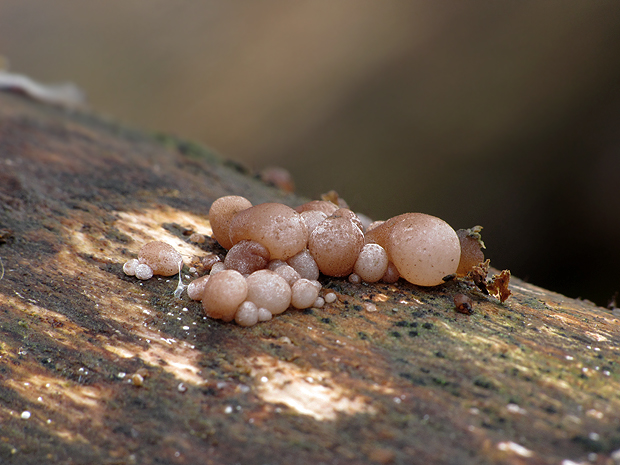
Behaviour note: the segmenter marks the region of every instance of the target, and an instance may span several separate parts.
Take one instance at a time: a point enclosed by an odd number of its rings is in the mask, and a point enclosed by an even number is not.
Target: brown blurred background
[[[215,1],[113,0],[89,2],[78,0],[0,0],[0,54],[10,59],[11,69],[44,82],[71,80],[85,89],[91,108],[136,127],[167,132],[199,141],[257,170],[272,164],[287,168],[293,175],[300,193],[313,197],[334,188],[356,209],[380,220],[407,211],[421,211],[444,218],[456,228],[482,224],[491,263],[529,281],[575,297],[580,296],[605,306],[620,286],[620,5],[617,1],[488,1],[458,2],[350,0],[256,0]]]

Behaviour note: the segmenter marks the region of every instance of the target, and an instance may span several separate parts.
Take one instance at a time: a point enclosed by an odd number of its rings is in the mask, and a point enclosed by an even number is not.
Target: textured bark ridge
[[[0,256],[4,270],[0,285],[0,463],[208,464],[511,463],[558,464],[563,460],[613,463],[613,452],[620,448],[619,325],[611,311],[512,279],[510,289],[513,294],[504,304],[463,282],[454,281],[432,288],[420,288],[401,281],[394,285],[353,285],[341,279],[323,278],[323,285],[336,293],[339,300],[320,309],[290,311],[249,329],[204,318],[199,303],[173,297],[177,278],[156,278],[143,282],[123,275],[122,266],[147,240],[165,240],[178,249],[188,262],[192,256],[224,252],[211,241],[198,245],[188,241],[189,232],[210,233],[207,211],[214,198],[234,192],[255,202],[276,201],[294,205],[304,201],[264,185],[242,169],[194,145],[169,138],[147,136],[84,114],[65,112],[4,93],[0,97]],[[456,312],[454,295],[463,293],[472,299],[473,315]]]

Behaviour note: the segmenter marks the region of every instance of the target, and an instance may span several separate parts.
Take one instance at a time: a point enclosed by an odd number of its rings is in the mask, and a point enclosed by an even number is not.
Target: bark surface
[[[71,113],[0,93],[0,256],[4,270],[0,282],[0,464],[70,463],[75,464],[211,464],[510,463],[557,464],[565,460],[614,464],[613,452],[620,448],[620,370],[618,359],[620,328],[614,313],[585,301],[573,300],[513,278],[510,287],[513,295],[503,304],[466,282],[454,281],[428,289],[400,281],[394,285],[353,285],[342,279],[322,278],[323,285],[336,293],[339,300],[320,309],[289,311],[251,329],[204,318],[200,303],[173,297],[177,278],[156,278],[143,282],[123,274],[122,265],[150,240],[164,240],[179,249],[188,264],[193,256],[224,253],[211,239],[200,245],[188,241],[190,232],[210,233],[207,212],[214,198],[228,194],[244,195],[254,203],[276,201],[294,205],[305,201],[263,184],[249,172],[196,145],[168,137],[141,134],[84,113]],[[472,316],[455,312],[453,298],[456,293],[465,293],[474,301]],[[367,311],[372,302],[378,311]]]

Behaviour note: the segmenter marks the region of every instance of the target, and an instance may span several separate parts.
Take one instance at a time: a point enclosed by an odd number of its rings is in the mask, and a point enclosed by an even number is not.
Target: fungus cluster
[[[478,227],[457,232],[444,221],[436,217],[420,213],[406,213],[382,222],[371,223],[369,219],[350,210],[345,203],[325,200],[309,202],[294,209],[279,203],[265,203],[253,206],[249,200],[239,196],[226,196],[218,199],[210,206],[209,217],[214,239],[229,252],[223,261],[210,260],[210,273],[191,282],[187,287],[188,297],[200,301],[207,316],[225,321],[235,320],[239,325],[248,326],[268,320],[290,308],[301,309],[322,306],[325,301],[333,301],[333,295],[320,296],[321,286],[318,280],[320,274],[336,277],[346,277],[353,283],[395,282],[401,277],[415,285],[430,286],[441,284],[451,276],[465,276],[484,261]],[[137,260],[131,260],[124,265],[124,273],[148,280],[153,274],[169,276],[179,273],[183,263],[180,254],[164,242],[151,242],[141,249]]]

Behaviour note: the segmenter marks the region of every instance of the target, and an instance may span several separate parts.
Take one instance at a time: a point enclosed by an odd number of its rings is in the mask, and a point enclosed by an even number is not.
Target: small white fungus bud
[[[389,260],[386,251],[380,245],[372,243],[364,245],[359,255],[354,267],[354,271],[363,281],[371,283],[379,281],[385,274],[387,270]]]
[[[249,301],[245,301],[239,306],[235,315],[235,322],[241,326],[251,326],[255,325],[258,321],[258,308],[254,303]]]
[[[143,280],[147,280],[153,277],[153,271],[148,265],[144,264],[140,264],[136,266],[135,271],[135,276],[139,279]]]
[[[291,287],[295,282],[301,278],[300,274],[292,267],[288,265],[284,265],[276,268],[275,273],[279,275],[285,279]]]
[[[331,292],[328,292],[324,297],[325,302],[329,304],[330,304],[336,301],[337,300],[337,296],[335,293]]]
[[[139,387],[143,385],[144,381],[144,380],[143,376],[137,373],[136,373],[132,375],[131,380],[134,386]]]
[[[226,270],[226,267],[224,263],[222,262],[217,262],[213,264],[210,271],[210,275],[214,275],[222,271]]]
[[[362,281],[361,277],[355,273],[351,273],[348,278],[348,281],[353,284],[360,284]]]
[[[302,278],[294,283],[291,289],[292,293],[291,302],[292,306],[298,309],[303,309],[311,307],[318,297],[319,289],[309,280]]]
[[[136,267],[140,264],[138,259],[132,259],[128,261],[123,265],[123,270],[126,275],[131,276],[135,276]]]
[[[267,321],[271,320],[273,315],[270,311],[262,307],[258,309],[258,321],[261,322]]]
[[[376,312],[377,310],[377,308],[375,304],[370,302],[365,302],[363,305],[364,310],[365,310],[368,312]]]
[[[191,234],[188,239],[191,242],[203,244],[205,241],[206,240],[204,235],[196,232],[195,232]]]
[[[324,306],[325,302],[325,300],[321,297],[317,297],[313,305],[313,307],[317,308],[321,308]]]
[[[302,278],[313,280],[317,280],[320,274],[318,266],[316,262],[308,250],[305,249],[294,256],[287,260],[287,263],[297,271]]]

